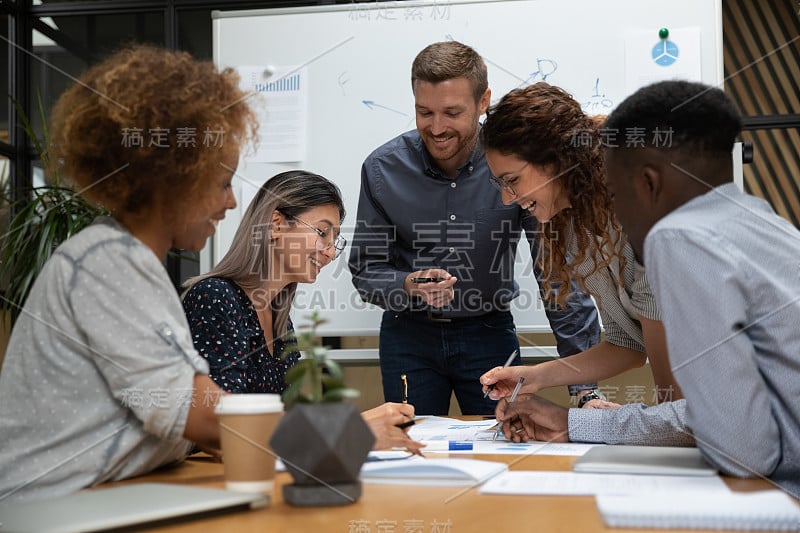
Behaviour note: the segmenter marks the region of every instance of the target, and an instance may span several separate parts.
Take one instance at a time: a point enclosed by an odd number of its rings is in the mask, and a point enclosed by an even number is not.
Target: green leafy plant
[[[4,235],[0,235],[0,279],[5,294],[0,300],[0,310],[9,312],[13,325],[35,280],[47,260],[61,243],[91,223],[94,218],[108,212],[101,207],[90,203],[69,188],[62,185],[60,177],[55,173],[47,184],[18,192],[18,201],[11,203],[14,214]],[[14,101],[24,131],[30,139],[45,168],[49,168],[48,139],[44,109],[41,100],[37,95],[39,113],[43,127],[43,138],[39,139],[19,103]]]
[[[302,332],[295,334],[298,349],[305,355],[286,374],[287,387],[282,396],[283,402],[287,410],[296,403],[312,403],[337,402],[349,398],[355,398],[359,396],[359,391],[345,387],[343,372],[340,366],[329,357],[327,348],[323,346],[316,332],[318,327],[327,322],[315,311],[310,317],[311,323],[309,328]]]

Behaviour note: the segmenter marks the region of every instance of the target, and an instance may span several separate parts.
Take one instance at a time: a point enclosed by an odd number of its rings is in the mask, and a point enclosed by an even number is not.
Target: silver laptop
[[[263,507],[269,504],[269,499],[266,495],[161,483],[141,483],[103,489],[88,490],[49,500],[29,503],[0,505],[0,532],[25,533],[29,532],[54,533],[93,532],[125,527],[169,523],[182,519],[197,518],[232,511]]]
[[[716,475],[717,471],[706,462],[697,448],[616,445],[614,446],[596,446],[577,459],[573,466],[574,472],[663,475],[702,476]]]

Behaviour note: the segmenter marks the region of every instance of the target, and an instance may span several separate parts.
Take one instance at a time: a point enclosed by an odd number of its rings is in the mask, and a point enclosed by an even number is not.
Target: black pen
[[[414,425],[415,425],[415,420],[412,419],[403,423],[397,424],[395,426],[401,429],[405,429]]]
[[[518,349],[515,349],[510,355],[507,360],[503,366],[503,368],[510,366],[513,361],[516,357],[518,353]],[[486,398],[493,389],[495,384],[492,384],[487,387],[487,391],[484,394],[483,398]]]
[[[411,282],[416,284],[431,283],[436,283],[441,282],[446,280],[446,278],[438,277],[412,277]]]
[[[402,390],[402,403],[407,405],[408,401],[408,383],[406,374],[401,374]],[[410,420],[396,425],[397,428],[404,429],[413,426],[416,422],[412,419]]]

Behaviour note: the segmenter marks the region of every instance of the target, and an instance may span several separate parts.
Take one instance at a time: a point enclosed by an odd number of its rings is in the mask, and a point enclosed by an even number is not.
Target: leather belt
[[[430,310],[425,311],[407,311],[406,314],[410,317],[416,319],[422,319],[437,323],[455,323],[472,321],[482,319],[505,311],[496,310],[480,315],[457,317],[447,317]]]

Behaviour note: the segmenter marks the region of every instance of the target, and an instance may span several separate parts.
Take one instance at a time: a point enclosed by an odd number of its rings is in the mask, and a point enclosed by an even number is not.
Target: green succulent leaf
[[[304,403],[301,401],[302,395],[301,391],[302,381],[298,381],[290,384],[288,386],[284,391],[282,395],[282,400],[287,410],[296,403]]]
[[[360,395],[359,391],[349,388],[337,388],[339,389],[330,390],[325,393],[322,398],[322,402],[336,402],[344,400],[349,398],[350,399],[359,397]]]
[[[330,376],[336,380],[343,381],[344,377],[343,372],[340,365],[335,361],[331,359],[327,359],[325,362],[325,366],[327,369]]]
[[[285,378],[286,383],[291,384],[298,382],[302,383],[302,381],[306,374],[307,374],[310,360],[301,360],[287,371]]]
[[[326,391],[337,389],[346,387],[342,380],[334,378],[328,375],[323,375],[322,379],[322,383]]]
[[[326,347],[322,346],[317,333],[317,327],[326,322],[315,312],[308,318],[310,322],[308,329],[293,335],[297,348],[304,356],[286,372],[287,387],[283,394],[283,400],[287,409],[296,403],[336,402],[358,397],[359,391],[345,387],[343,371],[339,364],[329,358],[329,353]]]

